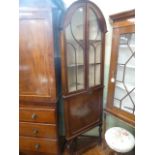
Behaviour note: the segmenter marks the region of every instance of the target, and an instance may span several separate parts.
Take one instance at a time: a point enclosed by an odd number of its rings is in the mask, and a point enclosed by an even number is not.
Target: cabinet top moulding
[[[132,25],[136,22],[134,21],[135,15],[135,10],[134,9],[132,10],[123,12],[111,15],[109,17],[110,22],[113,26],[113,28],[122,27]]]
[[[135,17],[135,10],[134,9],[132,10],[123,12],[111,15],[110,14],[110,19],[114,22],[127,19]]]

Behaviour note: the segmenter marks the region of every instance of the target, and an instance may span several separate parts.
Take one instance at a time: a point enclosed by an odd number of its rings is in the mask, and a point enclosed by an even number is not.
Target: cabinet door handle
[[[40,146],[40,144],[35,144],[35,149],[38,150],[39,150]]]
[[[39,130],[35,129],[33,129],[33,134],[36,135],[39,133]]]
[[[38,117],[37,116],[34,112],[32,115],[32,119],[34,120]]]

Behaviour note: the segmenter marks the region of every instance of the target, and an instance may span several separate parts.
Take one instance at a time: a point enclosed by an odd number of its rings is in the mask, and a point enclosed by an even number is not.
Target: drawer
[[[48,124],[38,123],[34,123],[20,122],[19,128],[19,132],[20,136],[38,137],[43,138],[57,138],[56,125],[54,124]]]
[[[55,109],[51,109],[47,108],[48,109],[34,108],[20,108],[19,114],[19,118],[22,123],[22,121],[25,122],[33,122],[48,123],[55,124],[56,122],[56,118]]]
[[[23,137],[21,135],[19,142],[19,146],[20,150],[27,151],[32,151],[46,153],[50,153],[54,154],[58,153],[58,147],[57,142],[56,140],[48,139],[37,138]]]

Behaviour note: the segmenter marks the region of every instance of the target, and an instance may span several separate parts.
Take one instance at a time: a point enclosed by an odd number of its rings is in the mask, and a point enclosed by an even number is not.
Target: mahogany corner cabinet
[[[92,141],[91,138],[93,137],[85,136],[79,137],[85,133],[89,130],[99,126],[99,135],[98,137],[100,144],[102,139],[101,137],[102,129],[103,94],[104,82],[103,78],[104,72],[104,64],[105,42],[105,34],[107,31],[106,23],[103,15],[99,8],[93,3],[87,0],[80,0],[73,3],[67,10],[62,21],[61,32],[60,31],[61,38],[60,42],[61,46],[61,64],[62,86],[62,102],[63,106],[64,118],[64,133],[66,142],[66,146],[68,150],[71,154],[78,151],[78,140],[84,138],[91,139],[87,141]]]

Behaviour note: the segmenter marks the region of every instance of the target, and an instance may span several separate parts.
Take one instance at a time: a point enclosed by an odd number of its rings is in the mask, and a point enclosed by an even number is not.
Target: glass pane
[[[134,105],[131,100],[129,96],[125,96],[127,97],[123,99],[125,100],[122,101],[121,109],[128,112],[133,113],[134,107]]]
[[[135,109],[135,92],[134,94],[135,88],[135,53],[134,49],[135,39],[135,34],[133,33],[130,33],[126,34],[120,35],[120,43],[119,47],[118,56],[116,80],[115,88],[114,101],[114,106],[130,113],[134,113]],[[120,104],[118,103],[119,101],[120,103]]]
[[[131,51],[127,48],[128,47],[124,45],[120,45],[119,48],[119,52],[118,63],[121,64],[125,64],[125,63],[129,58],[129,57],[133,56],[132,55]]]
[[[78,66],[77,71],[77,89],[79,90],[80,89],[84,89],[84,77],[83,79],[84,75],[84,67],[82,66]]]
[[[102,51],[101,46],[101,42],[97,42],[99,43],[96,43],[96,63],[100,63],[101,61],[101,49]]]
[[[114,98],[120,101],[124,98],[122,97],[124,97],[128,94],[127,93],[124,86],[121,82],[116,82],[115,89],[115,93]]]
[[[68,86],[69,92],[77,90],[76,89],[76,70],[73,66],[73,68],[69,67],[71,68],[68,68]]]
[[[115,107],[120,108],[120,101],[116,99],[114,99],[114,103]]]
[[[116,80],[118,81],[122,81],[123,80],[124,70],[124,65],[117,65],[117,71]]]
[[[89,48],[89,64],[94,64],[95,62],[95,51],[94,47],[90,45]]]
[[[95,72],[95,66],[93,65],[89,65],[89,85],[90,87],[94,86],[95,82],[95,76],[94,78]]]
[[[134,79],[135,75],[135,69],[133,68],[128,68],[126,67],[124,80],[124,84],[125,84],[129,92],[130,91],[135,87],[135,77]]]
[[[95,86],[101,84],[101,72],[100,68],[101,58],[101,46],[102,48],[101,39],[101,31],[99,26],[98,23],[97,17],[94,12],[90,9],[89,10],[88,16],[89,30],[89,36],[88,40],[89,46],[89,64],[93,65],[94,63],[94,66],[90,66],[89,69],[89,85],[90,87]]]
[[[101,78],[100,73],[101,72],[100,69],[101,71],[100,64],[99,64],[94,67],[96,67],[95,70],[96,71],[95,76],[95,85],[97,85],[101,84],[101,80],[100,76]]]
[[[66,44],[67,44],[66,47],[67,63],[68,75],[68,88],[69,92],[75,91],[77,90],[84,89],[84,50],[84,40],[83,42],[84,34],[84,9],[82,8],[77,9],[72,16],[69,24],[66,28],[65,30]]]

